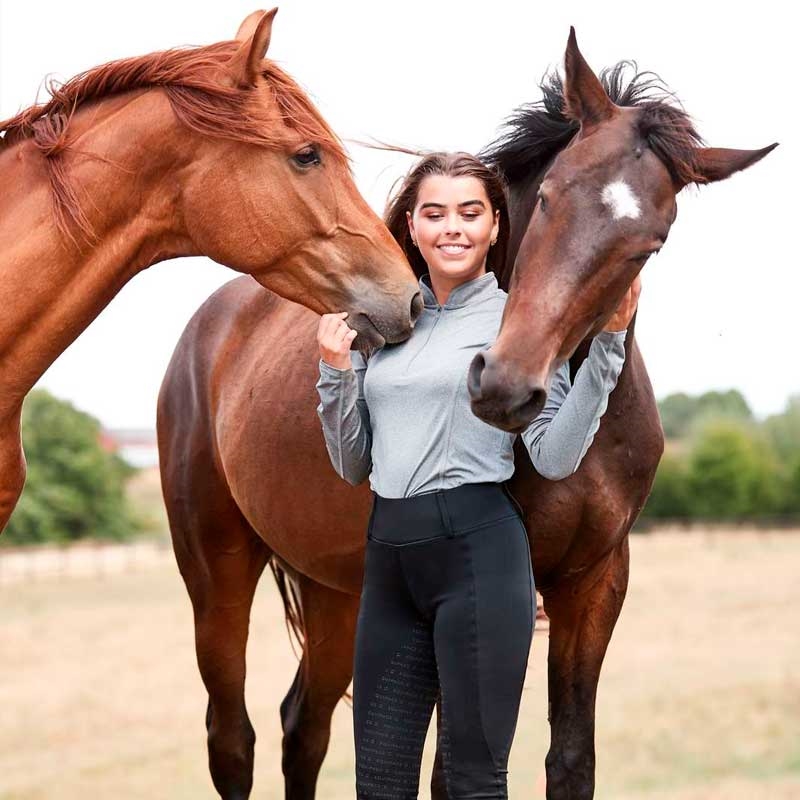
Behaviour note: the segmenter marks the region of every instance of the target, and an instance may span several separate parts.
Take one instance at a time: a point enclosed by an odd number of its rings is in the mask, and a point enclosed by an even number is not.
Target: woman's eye
[[[427,214],[427,219],[432,220],[437,220],[442,218],[442,214],[429,214],[428,216]]]
[[[469,220],[473,220],[480,216],[476,213],[469,213],[464,215],[463,215],[465,219]]]
[[[318,150],[313,146],[308,146],[297,152],[293,157],[296,164],[302,167],[307,167],[321,163]]]

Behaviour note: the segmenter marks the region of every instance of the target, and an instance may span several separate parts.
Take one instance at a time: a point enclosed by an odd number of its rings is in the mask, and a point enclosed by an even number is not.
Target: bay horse
[[[291,800],[314,798],[318,773],[327,748],[333,709],[349,685],[371,494],[366,483],[348,488],[331,467],[316,413],[318,365],[317,316],[240,278],[222,287],[197,311],[179,342],[161,388],[158,406],[158,434],[163,488],[177,561],[193,604],[198,664],[209,697],[206,718],[210,772],[219,795],[227,800],[250,796],[255,736],[244,705],[245,657],[251,602],[261,572],[269,562],[284,601],[287,623],[304,642],[300,666],[281,707],[285,796]],[[569,358],[573,375],[586,355],[592,334],[601,327],[651,252],[662,243],[675,216],[675,196],[683,184],[717,181],[757,161],[770,150],[742,151],[704,149],[687,115],[670,103],[657,77],[644,72],[625,82],[626,61],[596,77],[583,60],[572,30],[566,50],[564,82],[555,74],[543,83],[544,99],[517,112],[505,135],[485,151],[508,175],[512,205],[512,249],[497,279],[510,293],[499,345],[482,356],[483,375],[472,364],[469,376],[477,411],[494,410],[502,376],[510,387],[509,418],[490,413],[491,421],[510,427],[537,410],[554,360]],[[556,483],[537,476],[522,443],[518,440],[510,489],[521,505],[530,538],[535,575],[550,621],[548,668],[551,745],[546,761],[548,799],[591,798],[594,792],[594,707],[600,667],[626,592],[628,577],[628,533],[647,497],[663,447],[663,434],[651,385],[634,336],[635,318],[627,331],[625,365],[598,432],[577,473]],[[438,747],[431,784],[432,799],[448,797]],[[627,224],[635,206],[625,189],[603,187],[624,181],[640,210],[636,229]]]
[[[136,273],[160,261],[181,256],[203,255],[255,278],[260,284],[319,313],[345,308],[360,336],[377,344],[406,339],[423,305],[413,273],[395,241],[356,189],[342,144],[295,81],[266,57],[275,10],[248,15],[233,40],[119,60],[89,70],[51,90],[51,99],[0,123],[0,308],[0,532],[13,511],[24,483],[25,462],[19,435],[22,400],[41,375]]]

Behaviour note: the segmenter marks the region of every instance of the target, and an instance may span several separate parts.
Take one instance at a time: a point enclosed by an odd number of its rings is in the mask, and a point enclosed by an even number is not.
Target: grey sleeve
[[[321,401],[317,408],[327,449],[333,466],[339,476],[352,485],[360,484],[369,476],[372,464],[371,459],[372,436],[369,413],[363,392],[363,383],[367,365],[366,358],[355,349],[351,354],[352,368],[341,370],[329,365],[321,359],[319,363],[320,376],[316,385]]]
[[[535,468],[542,476],[551,480],[562,480],[577,470],[599,427],[601,418],[607,408],[610,393],[614,388],[624,365],[625,353],[624,343],[626,331],[599,333],[593,340],[587,357],[576,373],[575,382],[571,387],[568,362],[562,365],[555,374],[545,406],[542,411],[521,434]]]

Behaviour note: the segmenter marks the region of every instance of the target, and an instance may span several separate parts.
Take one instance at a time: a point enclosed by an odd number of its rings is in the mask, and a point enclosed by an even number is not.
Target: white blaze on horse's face
[[[626,217],[637,219],[640,215],[640,207],[638,199],[626,182],[620,179],[606,185],[602,192],[602,199],[603,203],[610,207],[615,219],[620,219]]]

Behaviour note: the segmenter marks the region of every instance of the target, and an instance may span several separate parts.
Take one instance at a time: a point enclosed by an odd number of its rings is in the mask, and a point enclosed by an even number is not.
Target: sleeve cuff
[[[340,369],[329,364],[320,358],[319,363],[319,367],[320,373],[332,377],[339,377],[352,371],[352,368]]]
[[[595,338],[600,339],[604,343],[612,343],[615,341],[624,340],[627,333],[627,328],[620,331],[602,331],[595,336]]]

